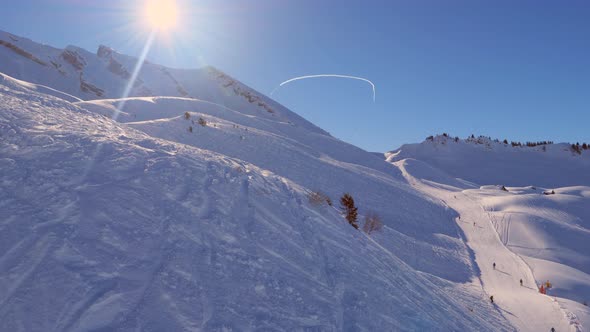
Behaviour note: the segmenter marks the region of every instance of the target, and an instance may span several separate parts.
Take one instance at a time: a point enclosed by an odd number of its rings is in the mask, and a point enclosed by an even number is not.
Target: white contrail
[[[271,97],[276,90],[284,85],[294,81],[312,78],[316,78],[333,77],[339,78],[354,79],[364,81],[368,83],[372,86],[373,98],[374,103],[375,101],[376,95],[376,91],[375,84],[371,81],[365,78],[353,76],[346,75],[332,74],[320,74],[316,75],[309,75],[297,77],[288,80],[283,82],[270,93]]]

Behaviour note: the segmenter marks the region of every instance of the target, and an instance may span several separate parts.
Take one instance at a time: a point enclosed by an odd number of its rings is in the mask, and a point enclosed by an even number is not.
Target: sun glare
[[[175,0],[147,0],[144,10],[146,22],[152,28],[159,30],[170,30],[176,27],[178,23],[178,8]]]

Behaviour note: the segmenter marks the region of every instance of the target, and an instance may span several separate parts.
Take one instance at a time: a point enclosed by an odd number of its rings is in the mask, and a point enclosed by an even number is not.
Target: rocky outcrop
[[[81,71],[86,65],[86,63],[85,59],[76,52],[74,51],[69,50],[65,49],[61,54],[60,57],[66,62],[74,67],[77,71]]]
[[[209,73],[214,76],[221,81],[221,86],[227,89],[231,88],[236,95],[241,96],[246,99],[249,103],[254,104],[271,114],[275,113],[271,106],[266,103],[261,97],[252,91],[244,88],[241,84],[229,76],[222,72],[212,67],[209,68]]]
[[[178,92],[182,97],[186,97],[189,95],[187,91],[184,88],[168,70],[165,69],[167,68],[161,68],[162,73],[167,76],[175,83],[176,89]]]
[[[47,66],[49,65],[45,62],[39,59],[30,53],[26,51],[7,41],[1,40],[0,41],[0,45],[5,47],[13,51],[19,55],[24,57],[39,64],[43,66]]]
[[[125,80],[129,80],[132,76],[130,72],[119,62],[115,59],[114,55],[115,53],[112,48],[102,45],[100,45],[97,51],[97,56],[103,59],[108,60],[107,70],[117,76]],[[133,83],[133,87],[136,88],[140,87],[144,82],[138,77]]]
[[[97,56],[101,58],[110,58],[112,55],[113,51],[114,50],[109,47],[102,45],[100,45],[97,51]]]
[[[109,61],[108,70],[112,73],[126,80],[127,80],[131,78],[131,74],[127,71],[124,66],[115,60],[115,59],[111,57]]]
[[[50,62],[53,66],[61,75],[66,76],[67,76],[66,72],[61,69],[62,67],[62,65],[61,64],[54,61],[50,61]]]
[[[86,93],[91,93],[98,97],[103,97],[104,95],[104,90],[101,89],[87,82],[83,79],[82,75],[80,75],[80,90]]]

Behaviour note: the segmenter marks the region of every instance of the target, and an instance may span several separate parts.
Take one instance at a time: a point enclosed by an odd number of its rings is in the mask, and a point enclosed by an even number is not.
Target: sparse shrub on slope
[[[340,203],[344,214],[347,221],[356,229],[360,229],[357,223],[358,213],[358,209],[355,205],[353,197],[350,194],[346,193],[340,198]]]
[[[576,154],[581,154],[581,151],[579,143],[575,144],[572,144],[571,147],[572,151],[578,153]]]
[[[363,231],[367,234],[369,235],[374,232],[382,230],[383,224],[381,220],[381,219],[377,214],[373,213],[369,213],[365,218],[365,222],[363,226]]]
[[[185,112],[184,114],[184,118],[187,120],[191,119],[190,118],[190,113],[189,112]]]
[[[308,199],[310,203],[311,204],[315,206],[320,206],[324,204],[326,204],[330,206],[332,206],[332,202],[330,198],[324,193],[320,191],[313,191],[308,194]]]
[[[207,126],[207,121],[201,117],[199,117],[198,122],[198,124],[204,127],[205,126]]]

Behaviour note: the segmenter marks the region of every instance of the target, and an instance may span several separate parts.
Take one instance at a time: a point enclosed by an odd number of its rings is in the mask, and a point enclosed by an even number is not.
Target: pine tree
[[[358,211],[358,209],[355,205],[353,197],[350,194],[346,193],[340,198],[340,203],[344,213],[345,213],[345,217],[350,224],[356,229],[360,228],[359,227],[357,223]]]

